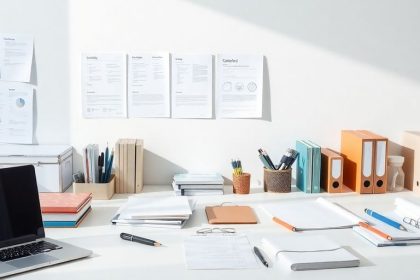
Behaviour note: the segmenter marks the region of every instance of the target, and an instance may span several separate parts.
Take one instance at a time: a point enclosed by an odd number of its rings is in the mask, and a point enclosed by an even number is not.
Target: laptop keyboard
[[[40,242],[36,242],[18,246],[0,250],[0,261],[3,262],[9,261],[11,260],[29,256],[38,254],[43,253],[49,252],[49,251],[61,249],[62,247],[56,245],[45,241],[38,241]]]

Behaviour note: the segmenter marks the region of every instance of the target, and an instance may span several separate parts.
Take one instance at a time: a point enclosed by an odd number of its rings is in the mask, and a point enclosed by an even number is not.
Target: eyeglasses
[[[231,234],[236,233],[236,229],[234,228],[220,228],[216,227],[214,228],[205,228],[199,229],[195,232],[198,234],[218,233],[227,233]]]
[[[413,219],[409,217],[404,217],[403,220],[403,222],[410,225],[420,229],[420,218],[416,220],[417,219]]]

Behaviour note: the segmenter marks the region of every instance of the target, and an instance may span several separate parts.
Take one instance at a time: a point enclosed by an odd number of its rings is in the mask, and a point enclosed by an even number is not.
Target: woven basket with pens
[[[284,170],[272,170],[265,168],[264,169],[264,191],[267,192],[286,193],[291,192],[291,178],[292,170],[291,168]]]

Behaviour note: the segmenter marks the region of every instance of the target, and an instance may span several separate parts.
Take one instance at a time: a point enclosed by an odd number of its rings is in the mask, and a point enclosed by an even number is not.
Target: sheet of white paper
[[[262,118],[262,113],[263,77],[263,55],[247,55],[225,54],[218,54],[216,64],[216,103],[217,117],[226,118]]]
[[[174,54],[172,57],[172,118],[212,118],[212,55],[180,55]]]
[[[187,268],[196,270],[201,269],[254,269],[259,267],[248,239],[245,235],[234,235],[210,234],[205,236],[197,235],[189,237],[184,241],[186,264]]]
[[[338,207],[326,207],[326,203],[333,203],[326,200],[311,200],[304,203],[298,202],[272,203],[263,204],[263,208],[271,217],[275,217],[295,227],[299,230],[317,230],[333,228],[350,228],[355,225],[357,225],[359,221],[365,221],[361,218],[348,212],[344,212]]]
[[[33,88],[31,85],[17,82],[0,82],[0,142],[6,143],[29,144],[33,144]]]
[[[160,53],[146,54],[134,53],[128,55],[128,109],[129,117],[170,117],[170,92],[169,53]]]
[[[33,37],[28,35],[4,34],[0,34],[0,81],[9,81],[30,82],[31,71],[33,55]]]
[[[81,55],[82,74],[83,116],[86,118],[125,118],[127,105],[126,98],[126,56],[122,54],[100,53],[94,54],[86,53]]]

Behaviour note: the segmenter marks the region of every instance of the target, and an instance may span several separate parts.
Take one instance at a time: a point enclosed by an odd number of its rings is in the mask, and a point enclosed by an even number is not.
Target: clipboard
[[[207,206],[205,210],[209,224],[257,224],[257,219],[254,212],[252,208],[248,206]]]

